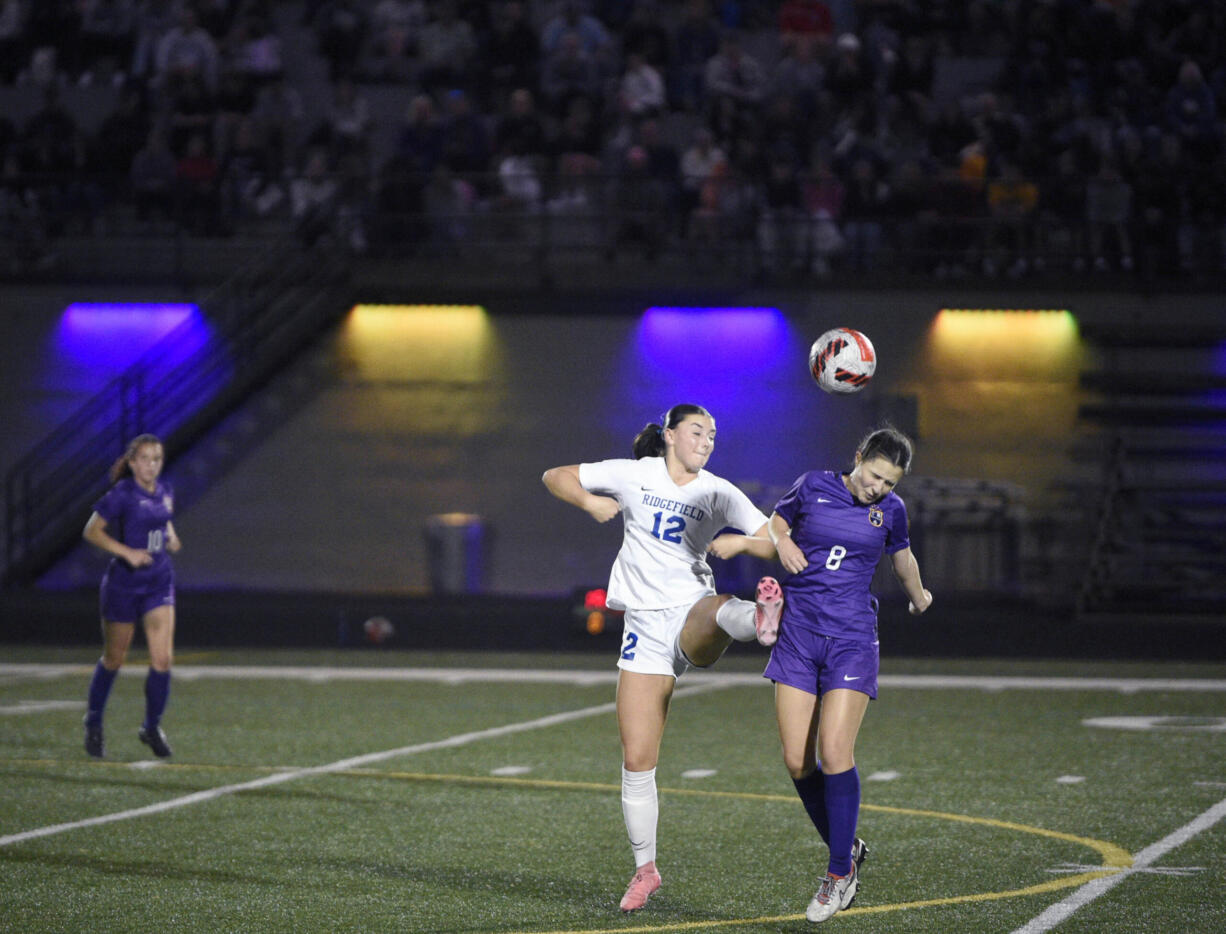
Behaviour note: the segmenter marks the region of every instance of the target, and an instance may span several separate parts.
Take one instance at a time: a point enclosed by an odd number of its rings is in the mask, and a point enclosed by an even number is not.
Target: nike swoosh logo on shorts
[[[844,681],[849,681],[860,680],[861,676],[850,676],[844,675],[843,678]]]
[[[818,497],[816,501],[818,503],[828,503],[833,502],[826,498]]]

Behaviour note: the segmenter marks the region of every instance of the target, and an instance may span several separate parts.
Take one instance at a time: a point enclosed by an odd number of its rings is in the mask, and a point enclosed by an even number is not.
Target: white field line
[[[474,682],[554,683],[592,687],[616,682],[617,670],[575,670],[424,667],[379,668],[375,667],[184,665],[174,667],[174,679],[277,679],[327,682],[340,680],[357,681],[437,682],[457,685]],[[925,689],[958,689],[992,691],[1013,690],[1144,692],[1226,692],[1226,679],[1180,678],[1109,678],[946,675],[881,675],[878,680],[882,687]],[[0,678],[47,679],[71,675],[88,675],[94,665],[19,663],[0,663]],[[760,674],[711,671],[692,671],[683,676],[683,685],[714,684],[729,688],[734,685],[769,684]],[[145,677],[145,668],[133,665],[121,669],[121,675]]]
[[[22,700],[10,705],[0,705],[0,715],[18,715],[70,709],[82,709],[87,705],[85,700]]]
[[[1051,906],[1026,924],[1016,929],[1012,934],[1044,934],[1068,918],[1076,911],[1104,894],[1134,873],[1143,871],[1167,853],[1205,831],[1226,817],[1226,798],[1198,816],[1194,820],[1136,854],[1132,866],[1117,873],[1090,881],[1061,901]]]
[[[221,786],[141,807],[0,836],[0,847],[83,828],[157,814],[189,805],[210,801],[224,796],[276,785],[306,777],[346,771],[395,758],[439,749],[459,747],[480,741],[553,726],[615,711],[615,704],[611,702],[512,724],[456,735],[439,740],[360,755],[317,766],[300,768],[268,775],[251,781]],[[732,683],[695,685],[679,689],[673,695],[677,698],[733,686]]]

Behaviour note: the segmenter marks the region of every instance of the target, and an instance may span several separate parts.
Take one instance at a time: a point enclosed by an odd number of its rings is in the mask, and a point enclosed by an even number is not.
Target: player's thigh
[[[857,690],[838,688],[826,692],[821,699],[818,730],[818,752],[824,772],[833,773],[845,771],[854,766],[854,745],[870,700],[869,695]]]
[[[623,670],[619,674],[616,702],[617,718],[626,767],[632,771],[644,771],[655,767],[675,681],[671,675],[649,674]]]
[[[175,608],[173,604],[161,604],[146,611],[142,618],[142,622],[149,651],[151,665],[157,670],[169,670],[173,660],[173,646],[175,623]]]
[[[104,619],[102,623],[103,643],[103,660],[105,667],[114,670],[121,666],[124,662],[134,636],[135,628],[135,622],[112,621]]]
[[[720,628],[716,621],[718,610],[733,597],[727,594],[704,596],[690,608],[680,635],[679,644],[688,659],[697,667],[707,667],[717,662],[732,640],[730,635]]]
[[[784,762],[791,776],[798,778],[811,771],[816,761],[816,742],[818,709],[818,698],[816,694],[781,682],[775,682],[775,705]]]

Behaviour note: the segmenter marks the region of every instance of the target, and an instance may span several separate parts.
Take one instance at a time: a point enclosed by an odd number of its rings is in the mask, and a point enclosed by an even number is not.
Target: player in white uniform
[[[699,405],[675,405],[659,423],[648,424],[634,440],[635,457],[551,468],[542,478],[552,495],[580,508],[601,523],[623,514],[624,540],[610,575],[608,605],[625,613],[616,706],[623,753],[622,788],[623,813],[637,869],[619,906],[623,912],[641,908],[662,882],[655,864],[658,809],[655,770],[670,699],[678,676],[689,666],[704,667],[714,664],[733,639],[774,644],[782,605],[781,587],[767,576],[758,583],[756,604],[716,591],[706,553],[725,559],[744,553],[769,559],[777,554],[767,534],[767,518],[735,485],[704,470],[713,449],[716,431],[713,416]],[[729,527],[748,534],[718,534]]]

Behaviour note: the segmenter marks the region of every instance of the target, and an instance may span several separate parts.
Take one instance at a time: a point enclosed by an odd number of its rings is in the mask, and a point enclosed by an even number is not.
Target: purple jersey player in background
[[[172,755],[160,722],[168,699],[173,649],[174,622],[174,573],[169,553],[179,552],[181,545],[172,524],[173,494],[169,486],[159,481],[164,459],[163,443],[151,433],[135,437],[110,470],[111,489],[97,502],[83,532],[84,540],[113,556],[101,581],[100,602],[104,651],[95,668],[89,688],[85,730],[85,749],[92,757],[104,757],[102,721],[109,692],[130,647],[138,620],[142,623],[150,656],[150,667],[145,681],[146,715],[137,735],[159,758]]]
[[[764,675],[775,682],[776,710],[784,760],[802,802],[830,852],[827,872],[805,913],[809,922],[822,922],[851,904],[858,887],[858,868],[869,850],[855,834],[860,800],[860,782],[854,759],[854,743],[870,699],[876,698],[879,661],[876,614],[878,602],[869,589],[880,556],[887,553],[914,615],[926,611],[933,595],[922,586],[918,564],[911,552],[905,503],[892,491],[911,466],[911,441],[892,427],[871,431],[857,447],[852,472],[813,471],[803,474],[779,501],[768,525],[782,565],[792,576],[783,582],[785,602],[777,641]]]

